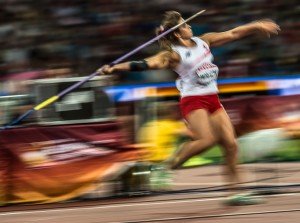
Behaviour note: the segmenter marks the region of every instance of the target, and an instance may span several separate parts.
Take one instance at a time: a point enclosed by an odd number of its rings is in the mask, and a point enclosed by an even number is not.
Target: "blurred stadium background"
[[[200,1],[163,0],[165,1],[119,0],[108,1],[102,0],[76,1],[43,0],[39,1],[13,0],[1,0],[1,24],[0,28],[1,44],[1,79],[9,79],[17,73],[22,72],[44,71],[49,69],[66,68],[70,69],[72,75],[84,76],[103,65],[112,61],[153,37],[155,28],[159,25],[163,12],[167,10],[179,10],[186,18],[200,9],[208,9],[204,15],[191,22],[195,35],[212,31],[223,31],[257,19],[268,18],[275,20],[282,28],[280,36],[270,40],[245,39],[243,44],[235,43],[217,49],[214,53],[217,64],[221,66],[220,78],[256,76],[289,75],[299,73],[299,8],[298,1],[294,0],[287,1],[257,0],[222,0],[212,3],[206,0]],[[139,58],[148,56],[158,50],[157,44],[153,44],[132,57]]]
[[[255,142],[256,147],[267,149],[265,145],[275,143],[276,151],[270,154],[267,161],[300,161],[300,65],[299,61],[300,55],[300,7],[297,0],[282,1],[262,0],[221,0],[215,1],[199,0],[88,0],[0,0],[0,105],[1,125],[8,123],[35,105],[58,93],[103,65],[111,62],[154,37],[154,29],[159,26],[164,10],[177,10],[187,17],[202,9],[207,9],[206,13],[191,21],[194,34],[223,31],[245,23],[264,18],[271,18],[280,25],[282,30],[279,36],[264,39],[258,36],[217,48],[212,50],[215,57],[215,62],[220,68],[219,81],[220,95],[240,137],[262,130],[284,128],[288,138],[279,136],[277,141],[266,141],[274,136],[268,134],[264,137],[253,135],[241,139],[245,149],[251,143]],[[178,94],[173,83],[177,75],[170,71],[150,71],[146,72],[135,72],[93,79],[59,101],[17,124],[14,128],[1,133],[1,155],[11,158],[3,160],[2,183],[0,203],[39,202],[51,202],[69,199],[80,195],[91,189],[90,185],[114,162],[141,159],[141,148],[145,148],[148,154],[154,151],[153,143],[158,143],[158,139],[153,136],[147,138],[148,131],[159,131],[149,127],[159,128],[160,123],[149,121],[161,119],[159,102],[173,102],[178,100]],[[76,170],[94,155],[100,159],[110,153],[99,148],[108,148],[131,148],[127,152],[137,149],[139,153],[124,153],[106,160],[101,168],[97,166],[97,159],[81,173],[94,173],[71,192],[69,187],[57,192],[55,188],[62,183],[59,180],[51,186],[52,198],[41,186],[33,196],[17,186],[14,191],[7,191],[7,176],[13,177],[18,185],[26,184],[29,191],[38,186],[29,186],[28,179],[37,176],[35,171],[39,168],[46,168],[80,162],[71,167]],[[189,166],[221,162],[221,153],[217,147],[203,156],[195,158],[185,165]],[[131,60],[147,57],[159,50],[158,44],[154,43],[129,58]],[[160,155],[145,158],[151,161],[158,161],[167,155],[163,147],[155,151]],[[78,155],[78,151],[68,150],[68,146],[90,149]],[[248,154],[241,159],[245,162],[257,161],[256,157]],[[22,162],[32,167],[32,171],[22,169]],[[92,142],[93,147],[83,146],[82,143]],[[12,168],[7,171],[7,165],[17,165],[16,169]],[[68,152],[72,154],[67,159],[64,155]],[[41,153],[28,153],[34,151],[44,151]],[[178,121],[179,117],[171,117]],[[284,145],[277,143],[284,141]]]

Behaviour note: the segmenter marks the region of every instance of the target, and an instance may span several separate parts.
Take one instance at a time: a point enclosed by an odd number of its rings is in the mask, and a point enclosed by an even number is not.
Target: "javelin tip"
[[[203,10],[202,10],[195,14],[197,14],[198,15],[203,13],[207,10],[205,9]]]
[[[206,11],[206,9],[202,10],[196,13],[192,16],[185,20],[184,22],[187,22],[193,19]],[[178,28],[176,25],[175,28]]]

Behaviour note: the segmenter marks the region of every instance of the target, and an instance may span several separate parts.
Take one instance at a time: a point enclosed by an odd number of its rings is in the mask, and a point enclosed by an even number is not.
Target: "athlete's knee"
[[[211,135],[207,135],[205,139],[205,143],[206,142],[208,146],[212,146],[216,144],[217,143],[217,139],[214,135],[210,134]]]
[[[217,143],[217,137],[210,131],[208,130],[204,132],[202,130],[199,134],[195,133],[193,138],[195,142],[196,141],[199,141],[199,144],[201,141],[201,144],[208,144],[212,145]]]
[[[205,136],[199,137],[195,137],[193,141],[190,143],[192,143],[192,147],[197,148],[196,150],[199,149],[203,150],[204,148],[204,150],[208,148],[209,148],[217,143],[217,140],[213,135],[207,134]]]
[[[228,138],[230,139],[226,139],[223,143],[223,147],[224,146],[226,151],[230,153],[237,153],[238,149],[238,147],[237,140],[234,138]]]

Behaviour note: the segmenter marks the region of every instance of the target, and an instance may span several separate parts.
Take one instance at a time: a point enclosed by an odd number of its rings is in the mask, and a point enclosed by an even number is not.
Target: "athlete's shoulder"
[[[173,68],[177,66],[177,64],[180,62],[181,58],[177,51],[171,50],[164,50],[159,53],[161,59],[167,63],[169,68],[173,69]]]
[[[172,61],[180,59],[180,57],[176,51],[172,50],[166,50],[159,52],[159,55],[164,58],[169,60]]]
[[[204,34],[200,36],[196,37],[197,38],[201,41],[202,41],[209,46],[210,46],[210,39],[212,35],[215,35],[212,33],[207,33],[205,34]]]

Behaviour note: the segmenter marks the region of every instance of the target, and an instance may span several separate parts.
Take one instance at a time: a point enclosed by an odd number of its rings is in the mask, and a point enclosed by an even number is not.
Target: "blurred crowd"
[[[208,32],[221,32],[255,20],[269,18],[277,22],[282,30],[279,36],[268,38],[256,36],[238,41],[212,50],[215,57],[215,62],[220,68],[219,78],[250,77],[300,74],[300,19],[300,6],[297,0],[153,0],[0,0],[0,126],[5,125],[11,127],[9,124],[49,96],[54,96],[69,84],[59,85],[62,80],[50,80],[48,89],[35,87],[33,79],[54,78],[64,78],[88,76],[104,64],[108,64],[155,37],[155,28],[159,27],[164,12],[168,10],[180,11],[185,19],[203,9],[207,9],[205,13],[190,22],[195,36]],[[60,101],[61,107],[54,105],[43,113],[37,113],[15,124],[33,126],[37,123],[44,125],[49,122],[73,124],[80,120],[101,123],[99,119],[106,117],[109,112],[116,116],[122,133],[120,138],[128,144],[128,148],[145,149],[139,159],[154,162],[160,162],[170,156],[181,142],[193,137],[181,118],[177,102],[164,100],[163,96],[157,102],[154,97],[146,101],[138,100],[148,95],[160,97],[156,88],[141,89],[116,92],[116,98],[120,96],[131,99],[111,103],[98,85],[91,85],[71,96]],[[255,97],[240,116],[239,106],[228,106],[228,112],[235,125],[239,137],[254,133],[243,140],[242,150],[252,151],[254,143],[257,150],[277,149],[283,136],[274,134],[273,130],[281,129],[283,123],[290,136],[299,139],[299,104],[296,97],[277,104],[267,98],[258,105]],[[122,84],[132,82],[161,82],[172,81],[177,77],[172,71],[150,71],[141,73],[136,72],[123,75],[118,79]],[[158,51],[160,46],[156,43],[152,43],[127,59],[134,60],[144,58]],[[213,162],[202,157],[197,157],[186,166],[200,165]],[[101,130],[96,136],[103,141],[109,141],[111,134]],[[299,156],[299,147],[290,156],[297,160]],[[76,133],[76,137],[88,137],[83,140],[92,139],[88,130],[87,136]],[[35,140],[39,143],[43,140],[40,132]],[[23,144],[38,145],[34,141],[27,143],[27,137]],[[53,198],[47,193],[52,191],[47,187],[46,198]],[[280,114],[276,119],[267,115]],[[60,137],[65,137],[61,127],[62,136],[55,132]],[[237,105],[245,105],[238,100]],[[110,105],[114,105],[116,110],[111,109]],[[70,185],[63,179],[64,185]],[[1,204],[1,187],[0,189],[0,206]],[[100,136],[109,137],[103,140]],[[266,129],[271,131],[258,132]],[[86,104],[86,98],[91,100]],[[81,180],[83,173],[80,169]],[[268,111],[266,114],[259,111]],[[28,196],[33,197],[30,191]],[[108,113],[102,113],[103,109]],[[25,183],[31,186],[35,184]],[[229,105],[234,102],[228,101]]]
[[[138,0],[43,0],[36,1],[25,0],[0,0],[0,79],[18,78],[18,73],[23,79],[44,77],[45,73],[40,71],[59,69],[69,69],[72,76],[85,76],[94,71],[102,65],[113,61],[154,37],[154,29],[159,26],[164,10],[178,10],[186,18],[202,9],[208,9],[205,13],[191,22],[195,36],[207,32],[228,30],[238,25],[264,18],[274,19],[282,28],[280,35],[270,40],[259,37],[255,37],[215,49],[215,63],[221,67],[220,78],[272,75],[298,74],[300,70],[299,56],[300,52],[299,5],[297,0],[220,0],[216,1],[202,0],[154,0],[150,1]],[[131,57],[130,59],[145,57],[159,50],[157,44],[152,44]]]

